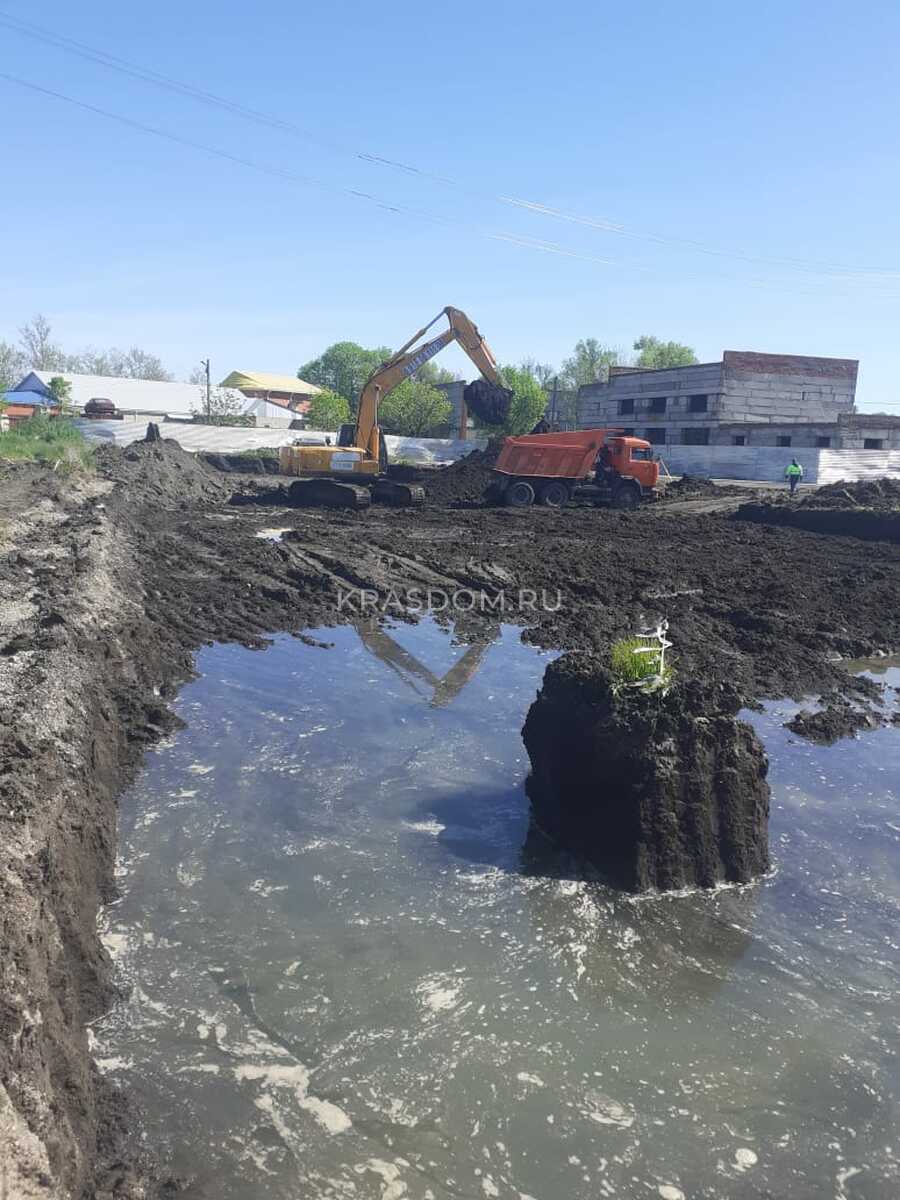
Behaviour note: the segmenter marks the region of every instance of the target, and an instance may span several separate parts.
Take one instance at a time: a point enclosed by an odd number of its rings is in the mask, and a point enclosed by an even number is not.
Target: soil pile
[[[486,490],[493,480],[492,472],[503,443],[503,438],[495,438],[490,441],[484,450],[475,450],[448,466],[436,469],[423,477],[422,481],[426,491],[427,501],[432,504],[447,506],[484,500]]]
[[[714,496],[719,490],[717,486],[710,478],[688,474],[686,474],[667,484],[665,488],[665,497],[671,497],[684,498],[690,496]]]
[[[280,467],[278,453],[243,454],[239,453],[227,454],[208,452],[200,452],[198,457],[209,466],[224,473],[236,473],[253,475],[274,474],[279,474]]]
[[[713,886],[721,882],[746,882],[768,869],[769,788],[766,782],[767,758],[752,728],[735,717],[739,705],[735,690],[719,686],[705,694],[695,685],[677,686],[666,696],[614,691],[609,674],[593,656],[567,655],[548,666],[541,689],[526,718],[523,735],[533,768],[526,787],[537,826],[563,848],[589,860],[611,884],[632,892]]]
[[[838,696],[831,699],[819,710],[802,710],[786,723],[786,727],[807,740],[824,745],[831,745],[844,738],[854,736],[858,730],[865,728],[876,728],[881,722],[880,715],[870,708],[863,708]]]
[[[110,443],[102,443],[95,452],[97,468],[100,476],[126,486],[129,504],[157,504],[167,507],[183,507],[200,502],[219,503],[233,490],[217,471],[197,456],[186,451],[174,440],[158,438],[158,427],[150,425],[147,431],[156,430],[157,435],[122,448]]]
[[[888,477],[881,477],[877,479],[853,481],[842,481],[820,487],[814,492],[803,497],[799,506],[806,509],[834,508],[843,509],[867,508],[879,511],[900,512],[900,479]]]

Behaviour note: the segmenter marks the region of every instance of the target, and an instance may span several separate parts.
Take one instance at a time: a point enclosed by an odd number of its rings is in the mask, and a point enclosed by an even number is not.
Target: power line
[[[383,166],[542,216],[620,236],[693,251],[707,255],[838,277],[850,282],[900,280],[900,271],[854,268],[838,264],[791,258],[764,256],[712,246],[701,241],[630,229],[607,218],[574,213],[525,198],[479,192],[448,176],[425,170],[415,165],[357,149],[322,136],[291,121],[249,107],[95,48],[0,10],[0,23],[13,31],[142,81],[217,108],[239,117],[303,139],[321,147],[379,166]]]
[[[238,166],[290,182],[364,200],[384,210],[402,216],[408,216],[454,228],[495,241],[500,241],[523,248],[623,270],[649,272],[654,268],[585,253],[552,242],[500,230],[486,230],[421,209],[413,209],[406,205],[393,203],[358,188],[329,184],[311,175],[303,175],[236,155],[192,138],[187,138],[109,110],[32,82],[4,71],[0,73],[0,79],[62,102],[138,131],[234,163]],[[752,280],[744,283],[745,287],[758,288],[779,287],[762,280]],[[793,295],[818,295],[814,292],[803,293],[793,289]]]

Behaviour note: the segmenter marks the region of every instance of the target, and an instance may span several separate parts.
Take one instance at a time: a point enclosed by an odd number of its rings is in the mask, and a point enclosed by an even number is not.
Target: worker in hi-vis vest
[[[794,457],[785,470],[785,476],[789,485],[790,492],[792,495],[803,476],[803,468]]]

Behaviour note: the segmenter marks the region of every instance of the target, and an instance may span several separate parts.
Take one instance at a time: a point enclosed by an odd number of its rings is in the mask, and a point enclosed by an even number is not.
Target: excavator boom
[[[381,401],[405,379],[411,376],[450,343],[457,342],[478,369],[484,381],[478,386],[487,393],[492,411],[508,408],[511,393],[503,387],[494,355],[475,325],[462,310],[447,306],[373,372],[362,389],[354,428],[345,431],[352,434],[352,445],[342,435],[340,447],[284,447],[281,453],[281,469],[284,474],[338,477],[349,486],[355,477],[375,483],[373,498],[393,503],[423,503],[423,489],[377,477],[383,470],[382,434],[378,424],[378,408]],[[421,341],[443,316],[448,319],[448,328],[426,341]],[[467,418],[465,397],[461,406],[461,436],[465,436]],[[474,402],[483,403],[483,392],[476,392]]]
[[[394,355],[375,370],[363,388],[357,416],[354,445],[365,449],[377,459],[378,453],[377,412],[380,401],[401,382],[412,375],[451,342],[457,341],[487,382],[498,388],[503,387],[494,355],[475,325],[465,313],[448,305],[430,322],[410,338]],[[449,328],[422,345],[417,344],[444,315],[448,318]]]

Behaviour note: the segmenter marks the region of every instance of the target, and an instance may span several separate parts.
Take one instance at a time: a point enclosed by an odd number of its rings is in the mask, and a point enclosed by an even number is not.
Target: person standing
[[[794,457],[785,470],[785,477],[788,483],[791,495],[795,493],[796,488],[803,476],[803,468]]]

